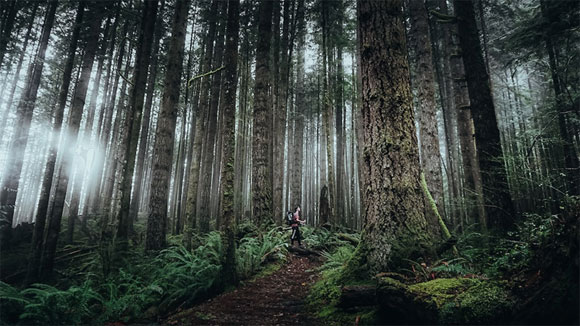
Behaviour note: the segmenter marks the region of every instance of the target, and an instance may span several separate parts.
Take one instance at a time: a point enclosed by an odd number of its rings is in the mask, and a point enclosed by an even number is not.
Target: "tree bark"
[[[221,191],[223,229],[225,234],[224,240],[225,256],[222,270],[223,276],[223,280],[225,284],[237,284],[236,259],[236,247],[235,240],[236,222],[234,210],[234,182],[235,150],[235,117],[236,105],[237,71],[239,29],[239,0],[228,0],[228,9],[224,63],[225,68],[224,75],[224,89],[221,108],[223,110],[222,145],[222,156],[225,164],[221,173],[222,186]]]
[[[423,252],[429,246],[430,240],[426,231],[427,225],[424,215],[424,200],[420,182],[420,172],[418,146],[415,132],[404,24],[404,17],[401,0],[387,1],[358,1],[358,10],[359,48],[361,60],[362,92],[362,109],[364,132],[364,141],[363,145],[365,177],[365,232],[361,243],[362,247],[358,252],[367,260],[371,273],[387,270],[391,263],[397,264],[404,258],[408,258]]]
[[[176,123],[179,101],[180,87],[187,21],[190,4],[190,0],[178,0],[176,4],[172,24],[172,35],[169,47],[167,67],[165,76],[164,89],[156,132],[156,139],[153,154],[153,160],[152,187],[156,190],[151,193],[149,205],[150,212],[148,219],[145,246],[145,250],[160,250],[165,244],[169,188],[173,156]]]
[[[427,12],[424,1],[420,0],[409,1],[409,8],[411,21],[410,34],[410,41],[416,55],[415,66],[415,88],[417,92],[418,109],[420,116],[419,123],[421,163],[421,167],[425,174],[428,187],[434,199],[440,214],[445,215],[443,196],[443,186],[437,122],[435,96],[433,60]],[[425,213],[431,233],[437,235],[441,234],[437,218],[429,208]]]
[[[265,0],[260,2],[260,8],[256,57],[256,66],[254,94],[254,114],[252,156],[252,184],[253,206],[253,219],[257,224],[272,221],[272,182],[270,152],[271,154],[271,126],[269,110],[270,66],[270,55],[271,33],[273,6],[273,2]]]

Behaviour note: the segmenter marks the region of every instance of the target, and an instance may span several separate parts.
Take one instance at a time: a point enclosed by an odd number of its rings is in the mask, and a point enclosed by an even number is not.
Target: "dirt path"
[[[277,271],[272,274],[244,285],[231,292],[225,293],[173,316],[164,322],[165,325],[296,325],[317,325],[316,320],[306,312],[304,301],[312,284],[318,279],[319,275],[314,269],[321,264],[317,260],[306,257],[302,257],[291,254],[288,262]]]

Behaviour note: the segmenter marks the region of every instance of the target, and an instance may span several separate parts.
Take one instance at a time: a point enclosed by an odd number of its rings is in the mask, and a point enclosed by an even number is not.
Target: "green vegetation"
[[[570,196],[561,209],[561,213],[557,215],[524,214],[515,230],[506,236],[468,231],[477,225],[466,228],[466,232],[457,236],[458,257],[451,246],[438,257],[423,257],[416,260],[406,260],[399,266],[388,272],[369,277],[364,276],[365,265],[360,251],[365,249],[347,243],[325,252],[326,263],[321,267],[322,277],[312,288],[308,301],[320,318],[331,324],[341,324],[352,323],[358,316],[360,324],[393,323],[406,324],[410,323],[469,324],[550,322],[555,323],[564,323],[577,317],[571,311],[577,311],[578,297],[578,266],[573,257],[577,257],[578,249],[577,200]],[[377,306],[341,308],[341,291],[344,286],[357,284],[377,285]]]
[[[137,249],[131,249],[123,255],[124,259],[117,257],[111,257],[108,263],[112,272],[117,266],[118,272],[104,273],[99,264],[95,263],[103,260],[103,250],[96,250],[82,262],[83,272],[76,266],[73,270],[80,273],[73,282],[79,283],[68,287],[60,288],[45,284],[34,284],[30,287],[21,290],[5,283],[0,283],[0,299],[3,303],[0,307],[1,322],[9,324],[101,324],[107,322],[142,322],[154,320],[173,310],[179,305],[190,305],[194,302],[206,298],[223,290],[224,284],[220,284],[219,273],[222,267],[223,250],[220,232],[212,232],[196,239],[197,247],[190,252],[180,245],[181,241],[178,237],[168,239],[170,246],[155,256],[150,256]],[[286,252],[286,233],[277,228],[265,233],[251,233],[239,240],[237,273],[242,280],[256,273],[267,263],[284,259]],[[72,275],[70,270],[64,275]]]

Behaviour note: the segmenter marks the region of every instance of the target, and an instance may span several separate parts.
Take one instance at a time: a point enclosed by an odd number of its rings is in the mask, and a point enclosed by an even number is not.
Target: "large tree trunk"
[[[236,273],[235,237],[236,223],[234,209],[234,187],[235,131],[236,94],[237,84],[237,70],[239,27],[239,0],[229,0],[227,21],[226,40],[224,60],[225,71],[224,74],[224,85],[221,109],[223,110],[223,119],[222,136],[223,140],[221,149],[223,159],[225,164],[221,173],[222,186],[220,194],[222,198],[222,218],[225,235],[224,239],[225,257],[222,271],[223,275],[222,279],[225,284],[234,284],[237,282]]]
[[[416,55],[415,66],[415,88],[417,92],[418,111],[420,112],[419,126],[421,149],[421,167],[425,174],[428,187],[440,213],[444,216],[443,187],[441,168],[441,158],[440,154],[436,110],[433,62],[427,11],[423,0],[408,1],[411,21],[410,34],[410,41]],[[430,230],[434,236],[441,233],[436,215],[428,208],[426,214]]]
[[[120,241],[125,241],[128,237],[133,220],[129,216],[133,175],[134,171],[137,147],[139,139],[139,131],[142,119],[142,113],[144,102],[144,97],[153,41],[154,28],[157,14],[158,4],[158,0],[144,2],[139,39],[137,43],[139,47],[137,51],[135,62],[135,70],[131,89],[129,99],[127,115],[126,132],[128,136],[124,156],[120,189],[120,209],[118,213],[118,223],[117,236]]]
[[[260,4],[257,47],[256,54],[256,66],[254,94],[254,114],[252,156],[252,184],[253,206],[253,219],[257,224],[272,221],[272,182],[270,153],[271,141],[271,128],[269,98],[270,76],[270,54],[271,32],[273,5],[272,1],[263,0]]]
[[[50,35],[54,22],[58,1],[52,0],[49,3],[45,17],[42,32],[36,57],[31,67],[31,73],[18,105],[17,110],[16,130],[12,138],[12,142],[6,152],[11,154],[6,162],[5,169],[5,177],[2,182],[0,189],[0,207],[5,213],[5,219],[7,220],[0,225],[0,245],[4,250],[10,237],[14,213],[14,209],[19,188],[19,180],[22,169],[24,156],[33,113],[41,80],[45,56],[48,45]]]
[[[482,179],[483,191],[489,225],[495,228],[504,229],[513,227],[514,219],[513,207],[508,185],[498,127],[490,85],[490,81],[482,53],[472,0],[467,1],[461,0],[455,0],[455,11],[458,21],[458,29],[470,100],[472,117],[474,122],[476,145]]]
[[[160,250],[165,244],[168,200],[174,145],[175,131],[179,101],[180,87],[187,21],[190,4],[190,0],[182,0],[176,2],[172,25],[172,37],[169,47],[167,67],[164,84],[165,85],[157,127],[153,156],[154,160],[152,178],[152,188],[156,190],[151,194],[149,207],[150,211],[148,219],[145,246],[145,250]]]
[[[61,221],[63,214],[70,174],[72,171],[73,162],[71,158],[75,157],[74,152],[76,145],[79,130],[92,69],[98,45],[101,21],[104,11],[102,4],[92,4],[92,20],[88,31],[86,37],[87,42],[82,60],[81,72],[73,96],[68,123],[66,130],[68,135],[61,145],[63,149],[63,163],[59,168],[55,177],[56,181],[54,185],[54,201],[48,211],[47,217],[48,221],[48,229],[44,240],[41,267],[41,275],[44,277],[50,277],[53,269],[54,258],[61,227]]]
[[[361,60],[362,92],[362,105],[364,136],[363,144],[365,177],[365,231],[362,243],[364,249],[358,252],[366,257],[370,271],[375,272],[387,270],[392,262],[399,262],[404,258],[409,258],[423,250],[430,240],[426,231],[427,225],[424,215],[424,201],[420,183],[419,153],[415,131],[405,37],[404,20],[401,0],[390,0],[386,1],[359,1],[358,7],[359,48]]]

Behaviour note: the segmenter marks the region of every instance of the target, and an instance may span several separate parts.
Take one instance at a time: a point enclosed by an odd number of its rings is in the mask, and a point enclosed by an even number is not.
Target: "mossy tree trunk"
[[[414,252],[420,252],[430,242],[424,212],[424,198],[420,184],[420,172],[418,146],[415,131],[404,23],[403,0],[390,0],[386,1],[359,1],[358,8],[359,51],[360,51],[362,83],[362,111],[364,134],[363,144],[365,177],[365,231],[358,255],[364,255],[371,273],[387,270],[392,262],[408,257]]]
[[[437,124],[434,79],[435,75],[433,67],[432,51],[427,12],[424,1],[420,0],[409,1],[409,8],[411,21],[410,36],[410,41],[416,55],[415,66],[415,88],[417,92],[418,111],[420,112],[419,126],[421,149],[421,167],[425,174],[429,190],[433,197],[440,213],[445,215],[443,196],[443,185],[441,167],[441,159]],[[437,217],[427,208],[426,215],[430,230],[433,235],[440,234]]]
[[[225,163],[221,173],[222,187],[221,186],[222,206],[222,213],[223,229],[225,232],[225,257],[223,265],[223,281],[227,284],[236,284],[236,273],[235,240],[235,230],[236,222],[234,210],[234,191],[235,127],[236,95],[237,83],[237,64],[239,32],[239,0],[229,0],[228,5],[228,9],[224,63],[225,68],[224,79],[223,99],[221,108],[224,114],[222,133],[222,157]]]

